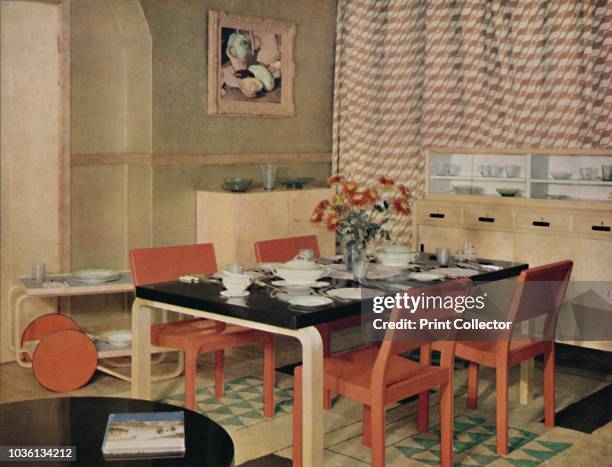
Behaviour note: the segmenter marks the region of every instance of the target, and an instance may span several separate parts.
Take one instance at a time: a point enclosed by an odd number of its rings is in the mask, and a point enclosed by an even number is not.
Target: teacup
[[[243,274],[230,274],[224,273],[223,275],[222,282],[224,286],[231,295],[238,295],[243,293],[251,284],[253,279],[251,275]]]

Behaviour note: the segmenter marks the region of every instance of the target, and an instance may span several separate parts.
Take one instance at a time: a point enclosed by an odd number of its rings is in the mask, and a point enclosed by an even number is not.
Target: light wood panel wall
[[[7,303],[8,293],[18,275],[30,274],[32,262],[46,262],[49,271],[56,271],[65,267],[69,259],[69,227],[68,223],[69,201],[67,187],[69,183],[68,160],[69,109],[69,10],[67,4],[40,3],[7,1],[0,6],[1,24],[1,130],[2,134],[1,149],[2,160],[1,189],[2,236],[1,241],[1,292],[0,362],[12,358],[8,350]],[[54,310],[52,304],[39,300],[24,311],[29,318]]]

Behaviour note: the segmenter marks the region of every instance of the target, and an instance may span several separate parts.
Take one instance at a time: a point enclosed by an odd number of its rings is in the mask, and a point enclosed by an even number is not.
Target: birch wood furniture
[[[285,302],[272,298],[267,288],[254,288],[246,300],[227,300],[220,296],[221,287],[217,285],[196,285],[179,282],[169,282],[136,287],[136,298],[132,311],[133,352],[132,357],[132,398],[151,399],[151,347],[150,338],[152,309],[164,309],[189,316],[206,318],[293,337],[301,341],[302,351],[302,461],[304,466],[323,466],[323,343],[315,325],[361,314],[361,304],[358,300],[349,303],[337,302],[314,309],[295,309]],[[502,270],[480,274],[472,280],[489,281],[500,280],[516,276],[528,265],[519,263],[495,262]],[[431,263],[428,254],[421,259]],[[334,284],[340,286],[346,285],[341,281]]]
[[[415,247],[429,252],[441,247],[460,249],[466,241],[474,244],[480,257],[523,262],[536,266],[569,259],[574,262],[572,281],[612,281],[612,201],[609,197],[612,192],[612,181],[581,179],[580,168],[594,168],[601,177],[601,165],[612,164],[612,150],[594,149],[521,149],[432,147],[425,151],[426,175],[425,197],[414,204],[413,238]],[[521,169],[516,177],[481,177],[479,166],[488,164],[499,165],[518,165]],[[521,366],[521,403],[526,403],[533,398],[530,382],[533,374],[533,361],[527,360]],[[567,343],[608,351],[612,350],[611,342],[595,341],[575,341]],[[522,189],[521,197],[502,197],[494,190],[499,187]],[[447,168],[444,164],[458,166],[458,175],[437,175]],[[568,180],[553,179],[552,172],[564,171],[572,174]],[[456,186],[470,186],[473,194],[458,194],[454,192]],[[572,327],[573,323],[565,323],[562,317],[562,325]],[[561,197],[568,199],[546,199]]]
[[[544,402],[545,424],[549,427],[555,427],[555,332],[558,316],[567,287],[572,269],[572,261],[564,261],[525,270],[519,276],[507,319],[513,323],[513,328],[522,322],[530,320],[544,314],[546,318],[542,338],[536,338],[529,336],[517,336],[508,331],[506,338],[498,341],[458,342],[455,355],[470,362],[468,373],[468,396],[467,403],[469,408],[476,408],[478,393],[478,365],[495,368],[496,372],[497,422],[497,452],[501,455],[508,455],[508,405],[509,371],[510,367],[538,355],[544,355]]]
[[[191,410],[195,410],[195,392],[197,361],[198,354],[215,352],[215,394],[218,399],[223,396],[224,349],[249,345],[264,342],[264,415],[272,418],[274,414],[274,377],[275,367],[273,334],[258,331],[230,324],[199,318],[188,320],[163,323],[153,325],[151,331],[151,344],[158,346],[181,350],[185,356],[185,407]],[[134,284],[139,285],[176,280],[182,275],[193,274],[214,274],[217,269],[213,244],[194,244],[177,246],[136,249],[130,251],[130,257]]]
[[[451,339],[437,344],[441,354],[440,366],[431,365],[431,344],[427,342],[408,342],[401,337],[401,332],[394,329],[389,329],[381,346],[373,345],[326,358],[324,362],[324,388],[364,404],[364,445],[371,447],[372,467],[385,467],[385,406],[419,393],[418,416],[418,428],[420,432],[428,431],[429,409],[429,389],[440,388],[440,420],[441,442],[440,465],[447,467],[452,466],[453,434],[453,381],[455,341]],[[460,279],[431,286],[411,289],[408,294],[421,296],[464,297],[470,294],[471,279]],[[294,375],[294,409],[293,466],[301,466],[301,401],[302,367],[296,367]],[[414,362],[400,355],[416,348],[420,348],[420,363]],[[395,308],[389,321],[397,323],[411,313]],[[426,311],[430,319],[449,317],[447,312],[431,308]]]
[[[313,209],[321,199],[329,197],[329,188],[306,187],[300,190],[280,188],[272,191],[265,191],[260,188],[244,193],[234,193],[220,190],[198,191],[197,196],[197,243],[211,243],[215,245],[219,269],[224,270],[227,264],[236,262],[251,267],[256,261],[253,246],[257,241],[305,235],[317,235],[321,255],[326,256],[335,254],[335,235],[311,224],[310,219]]]

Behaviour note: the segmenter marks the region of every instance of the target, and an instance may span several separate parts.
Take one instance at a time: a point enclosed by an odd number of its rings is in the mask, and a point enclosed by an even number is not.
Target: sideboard
[[[582,180],[579,171],[580,167],[612,164],[612,150],[508,150],[473,148],[435,148],[426,152],[427,179],[425,199],[415,202],[414,238],[416,248],[426,251],[434,251],[441,246],[457,250],[466,242],[471,242],[476,247],[478,256],[484,258],[519,261],[535,266],[564,259],[574,260],[572,281],[592,281],[612,283],[612,199],[612,182],[600,179]],[[481,176],[482,166],[503,167],[507,164],[521,166],[520,172],[511,177],[505,174],[495,177]],[[566,180],[555,180],[550,176],[551,172],[538,174],[537,182],[533,177],[536,170],[543,171],[541,158],[545,158],[549,171],[562,170],[572,174]],[[495,188],[513,184],[522,189],[520,196],[503,197],[495,192]],[[612,351],[611,342],[575,342],[573,343]],[[542,192],[539,187],[543,182],[539,179],[545,180],[550,191]],[[471,192],[457,188],[465,185],[471,187]],[[553,187],[560,187],[567,192],[553,191]],[[445,170],[452,175],[436,175]]]
[[[332,255],[335,251],[335,235],[322,228],[314,226],[309,222],[312,212],[319,200],[330,197],[330,190],[326,187],[306,187],[302,189],[288,189],[280,188],[270,191],[264,191],[260,187],[243,193],[236,193],[220,190],[197,191],[197,242],[214,242],[219,269],[224,269],[227,264],[235,262],[252,267],[255,263],[254,245],[255,241],[294,236],[313,234],[317,235],[322,255]]]

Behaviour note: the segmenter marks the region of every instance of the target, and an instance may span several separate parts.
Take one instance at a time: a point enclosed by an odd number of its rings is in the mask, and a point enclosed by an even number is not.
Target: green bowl
[[[223,184],[223,189],[233,192],[244,192],[248,191],[251,187],[254,179],[248,178],[225,178]]]
[[[295,177],[293,178],[288,178],[279,180],[279,182],[287,188],[302,189],[306,185],[314,180],[314,177]]]
[[[520,189],[508,188],[497,188],[496,191],[503,197],[513,197],[518,196],[521,190]]]

